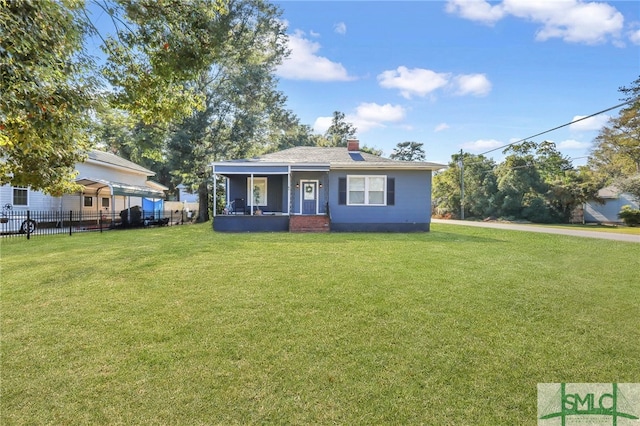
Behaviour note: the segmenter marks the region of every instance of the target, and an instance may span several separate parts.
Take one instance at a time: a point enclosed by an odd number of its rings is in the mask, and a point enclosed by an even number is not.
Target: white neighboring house
[[[616,186],[608,186],[598,191],[598,197],[604,201],[604,205],[594,201],[585,202],[584,211],[584,221],[588,223],[623,223],[622,219],[618,218],[618,214],[624,205],[629,205],[634,209],[639,209],[639,204],[630,193],[621,192]]]
[[[169,188],[147,179],[156,173],[137,164],[110,153],[91,149],[85,162],[76,164],[78,175],[76,182],[83,186],[82,192],[55,197],[27,188],[5,185],[0,188],[0,205],[5,218],[0,226],[3,232],[20,230],[25,231],[25,226],[36,227],[37,223],[25,223],[26,212],[53,212],[68,213],[69,211],[80,212],[88,217],[106,217],[114,221],[118,219],[121,211],[136,206],[142,207],[144,202],[152,202],[156,207],[165,197],[164,191]]]

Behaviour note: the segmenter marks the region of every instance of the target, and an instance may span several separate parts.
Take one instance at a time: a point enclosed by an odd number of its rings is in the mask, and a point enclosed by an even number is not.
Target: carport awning
[[[101,189],[105,188],[109,188],[112,195],[128,196],[154,198],[158,199],[159,198],[164,199],[165,195],[163,191],[158,190],[145,186],[141,186],[104,180],[103,179],[89,178],[81,178],[76,180],[76,183],[83,185],[86,189],[97,192]]]

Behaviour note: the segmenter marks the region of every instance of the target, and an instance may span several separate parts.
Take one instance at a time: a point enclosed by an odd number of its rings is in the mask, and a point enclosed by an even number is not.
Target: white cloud
[[[442,88],[446,88],[451,89],[456,95],[465,96],[463,95],[485,96],[491,91],[492,86],[485,74],[469,74],[453,75],[450,73],[439,73],[432,70],[417,68],[409,69],[404,66],[400,66],[395,70],[388,70],[381,73],[377,78],[381,87],[400,90],[400,94],[406,99],[410,99],[414,96],[424,97]]]
[[[405,116],[405,112],[404,108],[398,105],[393,105],[389,104],[381,105],[374,103],[362,103],[357,107],[356,112],[357,116],[369,120],[378,121],[397,122],[403,120]]]
[[[362,103],[356,107],[355,113],[349,114],[345,114],[345,121],[354,125],[359,133],[365,132],[374,128],[379,128],[384,127],[388,123],[399,123],[403,121],[406,115],[406,111],[402,106],[389,104],[381,105],[374,103]],[[316,133],[324,134],[330,126],[332,121],[332,117],[318,117],[315,121],[313,128]]]
[[[339,22],[334,25],[334,31],[335,33],[343,35],[346,34],[347,30],[346,24],[343,22]]]
[[[435,127],[434,132],[438,132],[443,131],[450,128],[450,127],[446,122],[445,124],[444,122],[439,124]]]
[[[446,5],[446,12],[459,15],[464,18],[474,21],[476,21],[491,25],[498,21],[504,17],[504,11],[500,5],[492,5],[485,1],[471,0],[449,0]]]
[[[311,41],[304,37],[304,33],[297,32],[289,36],[288,47],[291,51],[290,55],[278,68],[276,72],[279,77],[296,80],[325,81],[349,81],[354,79],[348,73],[342,64],[330,60],[317,54],[321,47],[319,43]]]
[[[462,146],[463,149],[474,152],[479,152],[494,149],[500,147],[505,144],[499,141],[492,139],[488,140],[484,140],[480,139],[475,141],[464,143]]]
[[[601,129],[609,122],[610,116],[605,114],[601,114],[596,116],[585,119],[582,119],[586,116],[576,116],[570,121],[582,120],[570,125],[570,130],[579,132],[584,131],[597,131]]]
[[[638,30],[633,30],[629,32],[629,38],[633,44],[640,45],[640,29],[636,29]]]
[[[453,81],[456,88],[456,94],[462,96],[466,95],[483,96],[487,95],[491,91],[492,85],[490,81],[487,78],[485,74],[469,74],[467,75],[460,75],[455,77]]]
[[[590,147],[590,143],[585,142],[581,142],[573,139],[569,139],[563,141],[558,144],[557,143],[557,148],[563,150],[576,150],[588,148]]]
[[[331,126],[332,118],[331,116],[327,117],[318,117],[315,121],[313,127],[314,131],[319,134],[324,134],[328,129]]]
[[[389,70],[383,72],[377,76],[380,86],[384,88],[399,89],[402,96],[408,99],[415,95],[422,97],[446,85],[449,81],[450,75],[445,73],[437,73],[431,70],[418,68],[410,69],[404,66],[400,66],[395,70]]]
[[[617,9],[608,4],[600,2],[586,2],[582,0],[505,0],[501,3],[493,5],[483,0],[449,0],[446,6],[446,11],[467,19],[491,25],[509,15],[530,21],[541,25],[536,33],[536,39],[542,41],[554,38],[559,38],[567,42],[593,44],[603,43],[611,40],[617,44],[624,25],[624,17]]]
[[[346,120],[352,122],[359,132],[365,132],[373,128],[384,127],[385,123],[397,123],[403,121],[406,115],[406,111],[402,106],[389,104],[381,105],[374,103],[361,103],[356,109],[355,115],[346,116]]]

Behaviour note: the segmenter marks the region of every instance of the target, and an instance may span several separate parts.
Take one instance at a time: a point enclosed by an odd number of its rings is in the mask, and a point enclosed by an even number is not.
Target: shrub
[[[628,226],[635,226],[640,224],[640,209],[634,209],[629,205],[624,205],[618,215],[618,217],[623,220],[624,223]]]

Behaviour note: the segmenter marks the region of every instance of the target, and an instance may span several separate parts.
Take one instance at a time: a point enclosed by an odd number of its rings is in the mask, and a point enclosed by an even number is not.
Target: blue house
[[[231,232],[286,231],[302,232],[339,231],[405,232],[426,231],[430,230],[432,172],[444,168],[442,164],[392,160],[360,151],[358,140],[350,140],[347,147],[296,147],[250,159],[217,162],[212,164],[214,180],[224,179],[226,191],[226,203],[222,214],[215,215],[213,223],[214,230]]]

